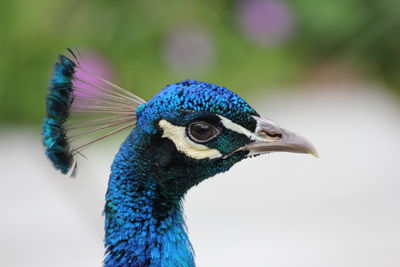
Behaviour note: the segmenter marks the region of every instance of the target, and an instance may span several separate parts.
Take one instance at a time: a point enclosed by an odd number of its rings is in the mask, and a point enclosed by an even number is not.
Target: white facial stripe
[[[203,159],[207,158],[211,159],[220,157],[223,155],[216,149],[211,149],[204,145],[198,144],[192,141],[186,136],[186,132],[185,127],[180,126],[176,126],[172,124],[165,120],[160,120],[158,125],[162,128],[163,132],[162,138],[163,137],[170,139],[175,145],[178,151],[185,154],[187,156],[194,159]]]
[[[217,116],[219,116],[224,127],[237,133],[242,134],[246,136],[250,139],[256,141],[276,141],[276,138],[272,138],[268,136],[263,135],[261,136],[257,134],[255,134],[259,132],[260,126],[258,122],[256,128],[255,133],[248,130],[240,125],[235,123],[228,119],[220,115]],[[275,127],[279,127],[278,124],[272,121],[268,120],[267,122],[271,124],[271,125]]]
[[[217,116],[220,117],[221,121],[221,122],[225,128],[246,136],[250,139],[255,141],[260,139],[256,134],[248,130],[240,125],[235,123],[228,119],[220,115]]]

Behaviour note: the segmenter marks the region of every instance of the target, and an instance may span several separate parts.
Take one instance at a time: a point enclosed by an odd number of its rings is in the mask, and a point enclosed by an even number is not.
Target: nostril
[[[282,136],[282,134],[280,133],[267,133],[268,136],[275,138],[281,138]]]
[[[282,133],[278,132],[270,131],[261,130],[260,132],[259,130],[259,135],[264,137],[269,136],[267,137],[278,138],[282,138]]]

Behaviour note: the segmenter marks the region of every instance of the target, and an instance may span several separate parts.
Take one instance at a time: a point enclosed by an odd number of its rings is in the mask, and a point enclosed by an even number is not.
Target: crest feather
[[[79,62],[84,59],[81,55],[77,56],[72,50],[68,49],[74,59],[71,59],[63,55],[59,55],[59,61],[55,64],[46,99],[46,107],[47,115],[42,124],[42,140],[46,150],[46,154],[56,169],[60,170],[64,174],[76,175],[76,157],[84,149],[90,145],[107,138],[117,133],[134,126],[136,122],[136,110],[138,106],[147,103],[143,99],[124,89],[82,68]],[[83,77],[91,77],[90,81]]]

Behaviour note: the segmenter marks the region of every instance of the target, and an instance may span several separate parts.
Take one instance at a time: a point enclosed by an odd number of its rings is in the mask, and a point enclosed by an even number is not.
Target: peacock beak
[[[271,152],[288,152],[310,154],[316,157],[319,157],[318,153],[316,149],[312,143],[305,138],[298,134],[282,128],[275,122],[271,120],[257,117],[254,116],[254,118],[257,122],[255,133],[255,141],[239,149],[240,150],[246,150],[250,151],[249,155],[254,155]]]

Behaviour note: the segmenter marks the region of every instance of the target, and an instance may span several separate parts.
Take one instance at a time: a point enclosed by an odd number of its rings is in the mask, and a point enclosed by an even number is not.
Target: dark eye
[[[214,138],[220,134],[220,130],[214,126],[208,123],[204,122],[193,122],[195,123],[191,123],[188,127],[188,134],[190,138],[194,141],[198,143],[204,143]]]

